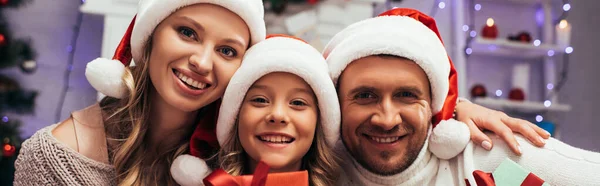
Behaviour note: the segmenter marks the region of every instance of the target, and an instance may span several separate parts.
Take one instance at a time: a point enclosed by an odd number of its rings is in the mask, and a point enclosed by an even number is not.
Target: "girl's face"
[[[233,74],[239,67],[250,41],[250,34],[248,26],[238,15],[220,6],[209,4],[198,4],[185,7],[175,12],[158,25],[152,37],[152,49],[149,61],[149,73],[153,86],[163,100],[170,105],[183,111],[188,112],[197,110],[221,97]]]
[[[238,129],[240,141],[245,151],[250,157],[250,170],[254,170],[257,163],[262,160],[271,167],[271,172],[282,172],[297,171],[301,168],[302,158],[308,151],[314,139],[318,115],[317,101],[311,87],[301,78],[295,75],[288,73],[277,72],[268,74],[259,79],[252,85],[247,93],[241,106],[238,120],[239,124]]]

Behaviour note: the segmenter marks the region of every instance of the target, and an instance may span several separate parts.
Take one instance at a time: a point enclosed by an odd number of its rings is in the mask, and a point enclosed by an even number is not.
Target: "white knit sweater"
[[[486,172],[493,172],[505,159],[509,158],[527,170],[533,173],[551,185],[600,185],[600,154],[573,147],[552,138],[548,140],[544,148],[537,148],[521,136],[517,136],[517,140],[521,146],[522,156],[516,156],[501,138],[495,135],[490,136],[495,145],[492,150],[488,151],[473,143],[469,143],[463,152],[454,158],[447,160],[443,160],[436,157],[427,149],[427,141],[414,163],[406,170],[398,175],[390,176],[375,175],[362,167],[350,156],[340,141],[336,150],[346,159],[353,159],[352,163],[345,164],[343,168],[344,171],[338,185],[367,185],[371,186],[382,185],[466,185],[465,179],[468,179],[471,185],[476,185],[472,175],[473,170],[480,170]]]

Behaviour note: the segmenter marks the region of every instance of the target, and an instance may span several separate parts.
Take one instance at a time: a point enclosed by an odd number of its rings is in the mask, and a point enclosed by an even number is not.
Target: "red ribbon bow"
[[[222,169],[218,169],[213,172],[204,179],[203,181],[206,186],[243,186],[236,181],[234,177],[228,174]],[[251,186],[265,186],[267,177],[270,167],[265,163],[261,161],[257,166],[254,172],[252,179]]]

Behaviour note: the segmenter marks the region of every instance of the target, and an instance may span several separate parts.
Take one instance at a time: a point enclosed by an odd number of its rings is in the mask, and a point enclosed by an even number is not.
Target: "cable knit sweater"
[[[22,144],[22,148],[15,163],[16,169],[14,186],[27,185],[116,185],[114,167],[110,165],[95,161],[84,156],[60,142],[53,136],[51,132],[57,125],[51,125],[40,130]]]
[[[479,170],[487,172],[492,172],[508,157],[525,169],[530,171],[551,185],[600,185],[600,154],[573,147],[552,138],[548,140],[544,148],[539,148],[534,146],[521,136],[517,136],[517,140],[520,144],[523,154],[517,157],[497,135],[490,135],[495,145],[492,150],[488,151],[473,143],[469,143],[463,152],[454,158],[447,160],[443,160],[436,157],[427,149],[427,141],[412,165],[400,174],[391,176],[381,176],[371,173],[355,161],[343,165],[344,173],[339,181],[339,185],[367,185],[371,186],[382,185],[466,185],[465,179],[469,180],[471,185],[476,185],[472,175],[473,170]],[[346,150],[340,140],[336,149],[346,159],[353,159]]]

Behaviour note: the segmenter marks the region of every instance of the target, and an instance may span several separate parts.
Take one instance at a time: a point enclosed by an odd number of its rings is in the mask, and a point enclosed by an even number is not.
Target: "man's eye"
[[[400,97],[404,97],[417,98],[417,97],[414,93],[408,92],[402,92],[398,93],[399,98]]]
[[[357,99],[371,99],[375,98],[375,95],[371,94],[373,93],[366,92],[362,92],[364,93],[360,93],[356,94],[354,98]]]

